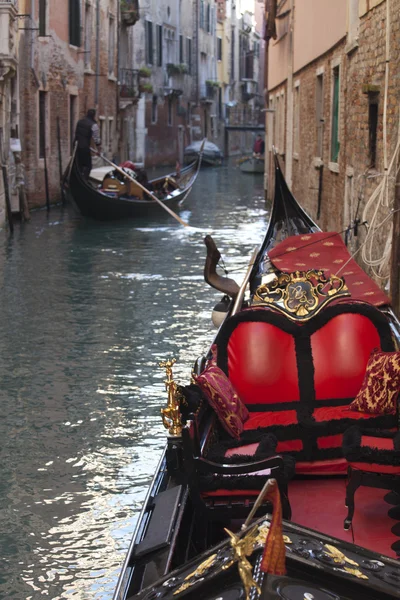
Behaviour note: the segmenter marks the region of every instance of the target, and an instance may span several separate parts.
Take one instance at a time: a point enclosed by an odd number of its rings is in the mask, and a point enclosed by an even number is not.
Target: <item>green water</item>
[[[0,376],[1,380],[0,445],[0,599],[76,598],[80,600],[111,599],[147,488],[166,439],[159,414],[166,397],[158,362],[169,357],[177,357],[176,378],[186,383],[195,358],[206,349],[214,333],[210,318],[212,308],[221,295],[203,283],[204,235],[211,233],[219,246],[231,275],[240,279],[255,245],[262,241],[268,215],[263,201],[262,177],[244,176],[233,165],[201,172],[195,187],[179,213],[193,227],[185,229],[168,216],[159,215],[152,221],[105,224],[84,220],[69,206],[33,213],[30,224],[17,225],[12,239],[6,231],[0,231]]]

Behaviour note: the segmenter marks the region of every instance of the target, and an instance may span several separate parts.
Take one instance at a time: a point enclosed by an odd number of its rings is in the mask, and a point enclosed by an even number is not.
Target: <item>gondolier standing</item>
[[[101,144],[100,131],[95,119],[96,112],[95,109],[89,109],[86,116],[78,121],[75,134],[75,142],[78,144],[77,149],[77,157],[79,166],[82,173],[85,178],[88,179],[92,168],[92,160],[90,147],[93,139],[97,147],[97,150],[100,151]]]

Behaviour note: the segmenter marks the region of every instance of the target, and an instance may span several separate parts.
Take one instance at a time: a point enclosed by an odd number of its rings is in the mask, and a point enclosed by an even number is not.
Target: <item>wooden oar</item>
[[[135,179],[118,166],[111,161],[102,154],[95,150],[96,149],[91,148],[91,151],[96,154],[111,166],[125,177],[134,183],[140,188],[171,215],[182,225],[188,227],[189,225],[184,221],[173,211],[160,200],[149,190]]]

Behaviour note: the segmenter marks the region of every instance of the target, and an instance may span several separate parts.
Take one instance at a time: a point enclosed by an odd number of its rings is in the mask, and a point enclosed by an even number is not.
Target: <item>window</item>
[[[211,8],[210,4],[207,4],[206,15],[206,30],[209,34],[211,31]]]
[[[47,32],[47,0],[39,0],[39,36],[46,36]]]
[[[112,76],[114,72],[115,54],[115,22],[114,17],[110,15],[109,18],[109,34],[108,57],[108,74]]]
[[[230,73],[230,79],[232,83],[235,79],[235,30],[233,26],[231,32],[232,33],[231,38],[231,63],[230,68],[231,66]]]
[[[369,168],[376,168],[377,137],[378,121],[378,100],[379,96],[377,92],[373,92],[368,94],[369,100],[369,104],[368,108],[369,112],[368,116],[369,130]]]
[[[173,116],[172,103],[172,99],[170,98],[168,98],[168,126],[172,126],[173,124]]]
[[[183,36],[181,35],[179,35],[179,63],[182,64],[184,63],[184,49]]]
[[[108,149],[109,153],[112,153],[112,149],[113,131],[113,119],[112,117],[108,119]]]
[[[105,147],[107,146],[106,136],[105,123],[105,118],[104,116],[100,116],[99,118],[99,122],[100,136],[102,146]]]
[[[293,108],[293,149],[294,157],[297,158],[299,157],[300,140],[300,84],[297,82],[294,89]]]
[[[39,158],[44,158],[46,154],[47,128],[47,123],[46,119],[47,111],[47,92],[43,91],[39,91]]]
[[[69,0],[69,44],[79,47],[81,42],[80,39],[80,0]]]
[[[71,155],[73,151],[75,132],[76,120],[77,110],[76,112],[77,100],[77,96],[73,95],[70,95],[69,102],[69,113],[70,135],[70,143]]]
[[[280,99],[280,104],[279,127],[279,149],[281,154],[284,154],[284,150],[285,144],[284,145],[285,129],[285,98],[283,93],[282,92]]]
[[[145,35],[146,37],[146,61],[148,65],[153,65],[153,23],[150,21],[146,21]]]
[[[162,25],[156,25],[156,30],[157,52],[157,66],[162,66],[163,64],[163,29]]]
[[[280,145],[280,99],[279,95],[276,96],[275,117],[275,143],[277,152],[278,152],[280,148],[279,143]]]
[[[217,60],[221,61],[222,59],[222,38],[218,37],[217,38]]]
[[[339,66],[335,66],[332,71],[333,82],[332,87],[332,106],[331,129],[331,152],[330,154],[331,162],[336,163],[338,162],[339,151],[340,147],[339,136],[339,107],[340,75]]]
[[[85,6],[85,49],[84,47],[85,52],[84,57],[85,67],[90,69],[91,65],[91,52],[92,30],[92,9],[91,5],[87,3]]]
[[[202,29],[204,29],[205,21],[204,0],[200,0],[200,10],[199,23],[199,27]]]
[[[316,155],[318,158],[322,158],[323,152],[323,142],[324,120],[324,77],[323,73],[317,73],[316,82],[316,138],[317,140]]]
[[[166,64],[170,63],[175,64],[177,59],[177,52],[175,36],[175,30],[171,28],[167,27],[164,30],[164,35],[166,42]]]
[[[186,60],[188,67],[188,73],[191,74],[192,72],[192,40],[191,38],[187,38],[187,45]]]
[[[156,95],[153,95],[152,100],[152,105],[151,120],[152,124],[156,124],[157,123],[158,115],[158,104],[157,100],[158,100]]]

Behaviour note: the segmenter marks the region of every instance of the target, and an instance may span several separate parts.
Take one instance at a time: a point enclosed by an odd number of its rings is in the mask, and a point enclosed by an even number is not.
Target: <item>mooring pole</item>
[[[62,202],[64,203],[65,201],[64,197],[62,184],[63,176],[62,161],[61,140],[60,122],[60,118],[61,117],[57,116],[57,133],[58,149],[59,167],[60,185]]]
[[[44,167],[45,184],[46,202],[46,206],[48,212],[50,209],[50,204],[49,189],[48,178],[47,159],[46,148],[44,143],[43,149]]]
[[[2,164],[2,170],[4,189],[5,195],[6,207],[7,217],[11,235],[14,231],[14,225],[12,215],[11,203],[10,196],[8,179],[7,166]]]

